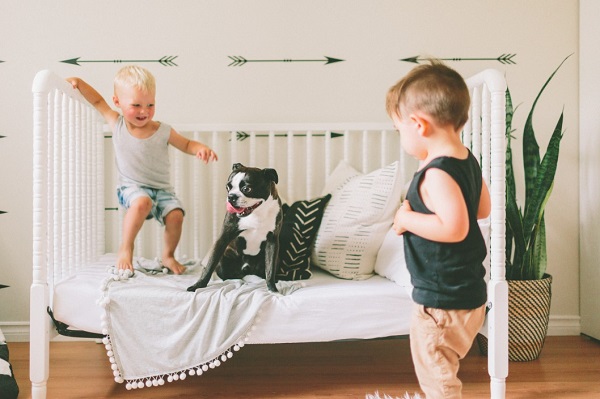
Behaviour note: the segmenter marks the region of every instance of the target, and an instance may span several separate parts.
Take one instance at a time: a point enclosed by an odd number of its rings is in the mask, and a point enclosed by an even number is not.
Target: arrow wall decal
[[[242,131],[236,131],[236,141],[242,141],[250,137],[250,134]],[[339,133],[331,132],[331,137],[334,138],[338,137],[343,136],[343,133]],[[279,134],[275,134],[274,137],[286,137],[289,135],[286,133]],[[269,134],[256,134],[255,137],[269,137]],[[313,134],[312,137],[324,137],[325,133],[321,134]],[[306,134],[297,134],[299,135],[294,135],[294,137],[306,137]],[[112,138],[112,135],[105,135],[104,138]]]
[[[345,61],[345,60],[325,56],[324,59],[277,59],[249,60],[241,56],[227,56],[233,61],[227,66],[241,66],[247,63],[252,62],[264,62],[262,63],[271,62],[281,62],[285,63],[298,62],[324,62],[324,65]]]
[[[446,61],[497,61],[503,64],[517,64],[512,60],[517,54],[502,54],[501,56],[494,58],[442,58],[439,60]],[[420,56],[414,56],[416,57],[411,57],[399,60],[402,61],[420,64],[421,61],[426,61],[430,58],[420,58]]]
[[[82,60],[78,57],[61,61],[60,62],[66,63],[74,65],[80,66],[81,63],[159,63],[164,66],[179,66],[173,61],[179,56],[165,56],[157,60]]]
[[[237,141],[242,141],[250,137],[250,134],[247,133],[243,131],[237,131],[236,133],[236,137]],[[340,133],[331,132],[331,137],[334,138],[342,136],[344,135]],[[280,134],[276,134],[273,136],[278,137],[286,137],[289,135],[286,133],[282,133]],[[267,134],[256,134],[255,137],[268,137],[271,135]],[[325,137],[325,133],[321,133],[323,134],[313,134],[312,137]],[[305,137],[308,135],[306,134],[297,134],[299,135],[294,135],[294,137]]]
[[[4,214],[8,212],[2,211],[0,211],[0,214]]]

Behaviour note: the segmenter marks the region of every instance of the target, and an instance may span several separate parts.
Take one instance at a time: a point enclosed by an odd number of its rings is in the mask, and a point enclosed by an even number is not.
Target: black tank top
[[[485,270],[483,263],[487,253],[486,245],[477,222],[477,215],[482,187],[482,179],[481,170],[475,157],[470,152],[466,160],[448,157],[440,157],[435,159],[415,174],[408,190],[407,197],[413,210],[420,213],[433,214],[424,204],[419,193],[419,186],[427,170],[433,168],[442,170],[450,175],[459,185],[466,203],[469,217],[469,229],[466,237],[463,241],[455,243],[442,243],[428,240],[409,232],[404,233],[405,256],[412,283],[414,287],[412,295],[415,302],[428,307],[444,309],[476,309],[486,302]]]

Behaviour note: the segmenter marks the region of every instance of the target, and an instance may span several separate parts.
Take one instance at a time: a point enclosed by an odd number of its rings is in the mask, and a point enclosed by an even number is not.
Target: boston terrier
[[[227,212],[224,218],[222,232],[214,244],[208,261],[199,280],[186,290],[191,291],[206,287],[214,271],[223,279],[240,279],[250,274],[265,278],[269,291],[278,292],[276,285],[276,268],[278,264],[279,238],[283,218],[280,199],[277,190],[278,176],[276,170],[268,168],[262,169],[244,166],[239,163],[234,164],[226,185],[227,193]]]

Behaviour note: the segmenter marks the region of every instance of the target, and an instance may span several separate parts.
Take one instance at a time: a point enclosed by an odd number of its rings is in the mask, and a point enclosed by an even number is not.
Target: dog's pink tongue
[[[226,207],[228,212],[231,213],[239,213],[243,211],[243,208],[235,208],[231,203],[227,202]]]

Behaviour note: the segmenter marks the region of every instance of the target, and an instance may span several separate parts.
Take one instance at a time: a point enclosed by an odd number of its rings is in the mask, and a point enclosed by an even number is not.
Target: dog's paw
[[[195,285],[188,287],[187,290],[189,292],[194,292],[196,291],[198,287]]]

